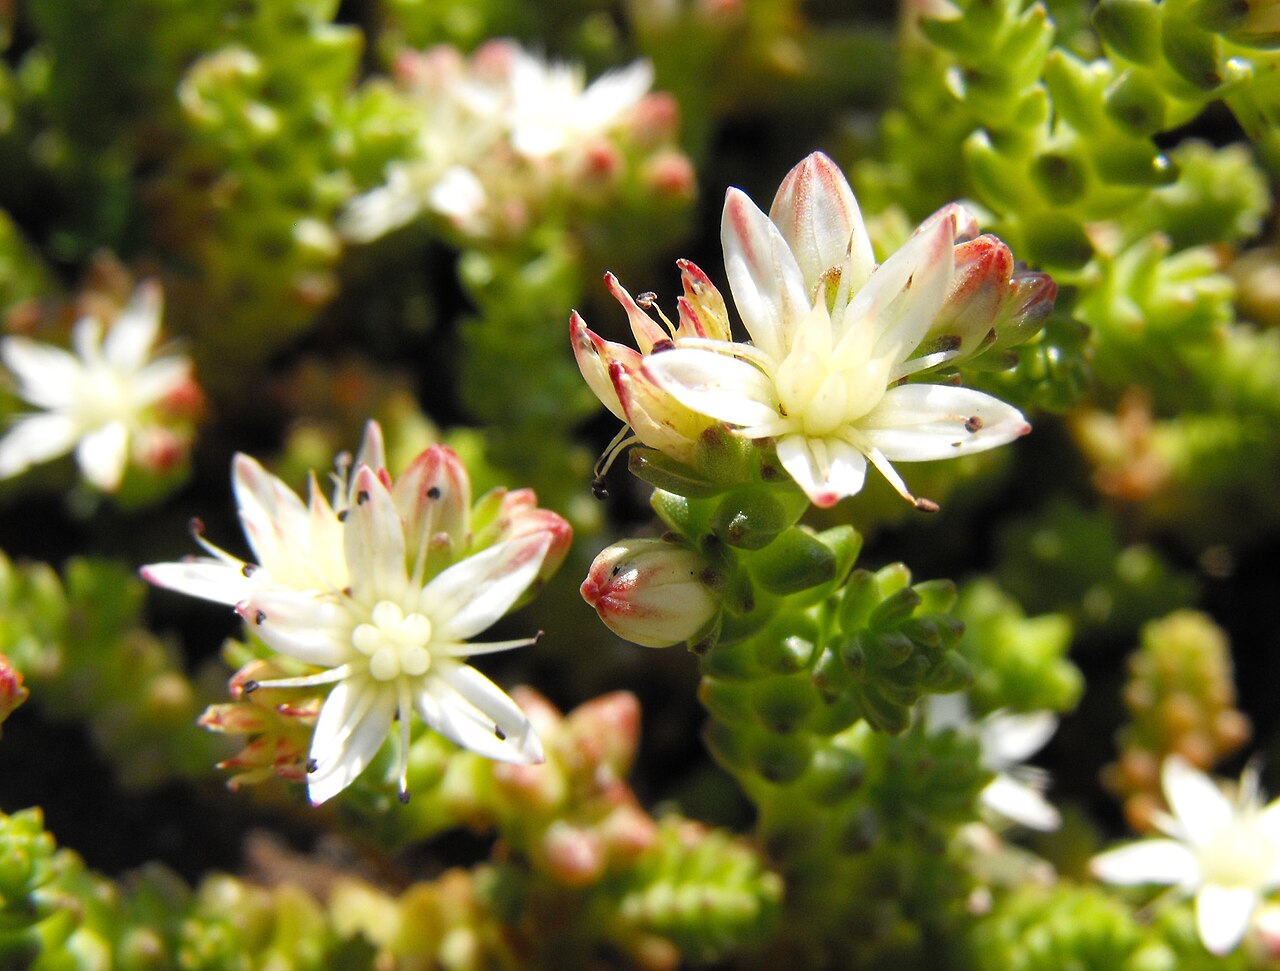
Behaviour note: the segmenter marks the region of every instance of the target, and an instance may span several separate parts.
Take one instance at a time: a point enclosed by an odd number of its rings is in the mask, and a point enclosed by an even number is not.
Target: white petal
[[[346,238],[355,242],[370,242],[412,221],[422,212],[423,204],[420,196],[413,192],[409,180],[400,173],[401,166],[388,167],[388,183],[353,199],[339,218],[338,229]]]
[[[716,351],[691,348],[677,348],[644,358],[644,373],[661,388],[691,410],[718,420],[741,426],[750,426],[776,421],[779,417],[773,383],[769,377],[753,365]]]
[[[965,695],[961,691],[943,695],[931,694],[924,696],[924,710],[927,727],[932,732],[939,732],[949,729],[961,730],[973,724]]]
[[[1195,904],[1197,926],[1202,943],[1209,952],[1217,956],[1222,956],[1233,950],[1244,938],[1251,917],[1259,902],[1259,894],[1251,887],[1229,887],[1216,884],[1206,884],[1197,894]]]
[[[442,663],[433,670],[435,677],[428,679],[428,685],[418,692],[415,701],[419,713],[432,728],[459,745],[485,757],[501,761],[521,763],[536,763],[544,760],[542,746],[527,716],[507,695],[480,672],[464,664]]]
[[[151,564],[141,568],[140,573],[143,578],[154,585],[206,600],[229,605],[237,604],[249,596],[253,589],[251,580],[242,573],[242,566],[211,559],[200,558],[188,561]]]
[[[59,414],[38,414],[19,417],[0,441],[0,478],[7,478],[24,472],[31,466],[57,457],[68,452],[75,446],[78,430],[78,424],[67,416]]]
[[[848,443],[833,439],[808,439],[801,435],[787,435],[778,440],[777,449],[779,461],[814,504],[820,507],[829,507],[845,497],[856,494],[862,489],[865,479],[867,462],[862,453]]]
[[[1234,817],[1233,806],[1215,782],[1180,756],[1167,757],[1162,768],[1162,787],[1173,814],[1193,844],[1200,845],[1215,833],[1230,825]]]
[[[612,125],[639,102],[652,86],[654,78],[653,64],[646,60],[639,60],[623,68],[605,73],[589,85],[583,93],[578,105],[579,117],[573,120],[583,131],[602,131]]]
[[[300,498],[280,480],[266,471],[257,461],[246,455],[237,454],[233,461],[233,490],[242,527],[259,563],[278,580],[297,572],[295,563],[300,554],[306,556],[306,538],[309,534],[309,511]]]
[[[352,500],[343,529],[345,557],[354,597],[360,601],[388,600],[401,601],[407,587],[404,533],[403,526],[392,496],[378,475],[366,465],[357,469],[352,486]]]
[[[980,728],[984,759],[988,761],[989,767],[998,771],[1024,761],[1043,747],[1056,730],[1058,723],[1057,715],[1049,711],[1017,714],[1000,711],[983,718]]]
[[[1057,810],[1033,787],[1026,785],[1007,775],[998,774],[981,793],[982,803],[1001,816],[1032,829],[1043,831],[1053,831],[1061,825],[1061,817]]]
[[[839,167],[825,154],[816,151],[796,166],[784,179],[770,209],[770,217],[779,227],[800,266],[809,295],[813,296],[822,277],[834,267],[842,267],[842,275],[851,274],[850,289],[855,291],[864,283],[874,267],[874,256],[856,198]]]
[[[76,459],[86,479],[103,492],[114,492],[119,486],[124,474],[128,458],[128,429],[122,421],[112,421],[90,432],[82,437],[76,449]]]
[[[427,199],[429,207],[434,211],[465,227],[484,210],[487,200],[485,188],[477,176],[469,169],[459,166],[451,166],[429,191]],[[409,218],[401,221],[408,222]]]
[[[1006,444],[1031,430],[1025,418],[1017,409],[989,395],[970,389],[939,385],[907,384],[889,389],[879,404],[857,424],[861,435],[890,461],[927,461],[945,459]]]
[[[77,387],[83,376],[83,367],[75,356],[61,348],[15,336],[0,341],[0,356],[19,382],[18,392],[24,400],[37,407],[45,409],[66,408],[73,402]]]
[[[954,269],[953,238],[954,228],[949,220],[941,220],[933,227],[914,236],[875,270],[850,303],[843,317],[842,333],[866,320],[871,320],[877,338],[872,351],[874,357],[892,356],[898,361],[907,359],[921,341],[943,305]]]
[[[179,388],[190,379],[192,363],[187,357],[173,356],[160,358],[150,363],[132,378],[132,388],[136,400],[145,404],[150,404],[161,400]]]
[[[100,362],[103,325],[96,317],[86,316],[77,320],[72,328],[71,336],[72,346],[77,356],[87,363]]]
[[[1104,853],[1093,858],[1089,865],[1094,876],[1106,882],[1129,885],[1140,884],[1175,884],[1185,887],[1192,887],[1200,880],[1200,867],[1194,854],[1182,842],[1166,839],[1149,839],[1136,842]]]
[[[570,320],[571,345],[581,374],[593,393],[619,420],[626,421],[626,417],[610,378],[609,364],[612,359],[622,361],[624,365],[639,369],[642,359],[639,353],[621,344],[605,341],[589,329],[579,314],[573,310]]]
[[[809,311],[811,305],[799,265],[777,226],[741,191],[730,188],[727,194],[722,219],[721,235],[727,275],[736,307],[754,343],[773,358],[780,359],[788,347],[788,332],[792,321]]]
[[[324,595],[278,587],[254,588],[249,596],[237,604],[237,610],[255,629],[259,637],[275,650],[309,664],[330,667],[346,662],[352,654],[350,616],[345,606]]]
[[[155,281],[147,281],[136,288],[129,302],[121,311],[104,338],[102,343],[103,357],[114,369],[126,372],[139,371],[145,363],[159,334],[162,299],[161,287]]]
[[[396,708],[396,693],[388,686],[378,686],[366,678],[339,682],[326,700],[318,717],[310,751],[317,767],[308,780],[308,794],[313,805],[319,805],[345,789],[369,764],[387,737]]]
[[[442,572],[425,587],[421,595],[421,610],[434,622],[436,638],[447,641],[462,641],[484,630],[505,614],[535,579],[550,545],[551,536],[545,534],[533,534],[496,545],[458,562]]]

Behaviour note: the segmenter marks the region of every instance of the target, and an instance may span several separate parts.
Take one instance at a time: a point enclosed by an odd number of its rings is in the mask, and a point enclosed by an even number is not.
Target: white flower
[[[726,270],[735,304],[753,343],[747,344],[710,340],[646,357],[644,367],[654,382],[688,408],[737,427],[737,433],[752,439],[776,438],[778,459],[815,504],[826,507],[861,490],[870,461],[906,499],[916,502],[891,463],[942,459],[1004,445],[1030,430],[1020,411],[984,393],[952,386],[902,382],[907,378],[956,358],[959,348],[929,349],[924,341],[952,295],[956,244],[976,229],[975,218],[960,206],[948,206],[926,221],[900,250],[877,267],[856,200],[842,173],[828,157],[815,152],[784,179],[767,217],[741,190],[729,189],[721,223]]]
[[[313,480],[308,504],[247,455],[234,458],[233,483],[240,519],[258,562],[250,565],[201,540],[210,557],[143,567],[142,575],[155,584],[236,607],[264,642],[279,653],[324,670],[311,675],[261,682],[265,687],[333,687],[321,707],[310,749],[309,796],[319,805],[349,785],[373,759],[398,717],[400,792],[407,799],[407,761],[412,713],[455,743],[490,758],[524,764],[542,761],[542,748],[527,717],[506,694],[466,662],[468,656],[533,644],[536,637],[494,642],[468,642],[509,611],[545,570],[562,558],[571,536],[567,522],[535,506],[528,491],[506,494],[516,500],[492,506],[500,515],[486,549],[471,552],[470,485],[457,454],[440,445],[428,449],[393,483],[384,467],[380,431],[372,425],[348,486],[340,483],[331,506]]]
[[[1043,747],[1056,730],[1058,719],[1051,711],[1042,711],[1020,714],[1001,710],[990,713],[975,724],[972,720],[964,696],[957,694],[927,696],[926,719],[931,731],[950,729],[976,733],[980,746],[982,766],[996,775],[980,794],[983,805],[997,816],[1033,829],[1047,831],[1057,829],[1061,824],[1061,815],[1042,795],[1048,783],[1048,774],[1043,770],[1021,764]]]
[[[1091,870],[1100,880],[1122,884],[1172,884],[1176,893],[1195,896],[1197,928],[1205,948],[1215,955],[1227,954],[1239,944],[1263,896],[1280,885],[1280,799],[1263,806],[1255,767],[1246,768],[1235,792],[1231,794],[1176,754],[1165,760],[1162,770],[1162,787],[1172,815],[1158,814],[1153,822],[1168,838],[1145,839],[1102,854],[1092,859]]]
[[[581,66],[548,62],[527,52],[511,40],[492,40],[466,60],[449,46],[403,56],[398,68],[421,115],[415,155],[388,165],[384,184],[354,199],[339,222],[345,236],[364,243],[406,224],[425,211],[437,213],[466,234],[483,235],[494,229],[493,223],[509,220],[550,187],[573,179],[595,141],[612,136],[642,101],[653,82],[653,67],[643,60],[587,83]]]
[[[132,448],[146,446],[138,437],[156,426],[154,410],[163,400],[191,386],[191,360],[175,355],[151,358],[159,334],[162,298],[159,284],[143,283],[107,330],[96,317],[84,316],[74,326],[72,338],[75,353],[15,335],[0,340],[0,358],[18,381],[17,394],[26,402],[44,412],[21,415],[0,442],[0,479],[18,475],[33,466],[73,451],[85,478],[99,489],[110,493],[119,488]]]

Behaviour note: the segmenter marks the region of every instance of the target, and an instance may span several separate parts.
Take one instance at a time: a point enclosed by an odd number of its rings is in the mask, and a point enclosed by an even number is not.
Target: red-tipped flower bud
[[[580,589],[585,600],[594,607],[605,624],[618,635],[637,644],[654,647],[668,646],[692,638],[710,622],[720,608],[719,598],[708,585],[706,575],[709,565],[704,558],[692,550],[658,539],[630,539],[609,547],[598,555]]]

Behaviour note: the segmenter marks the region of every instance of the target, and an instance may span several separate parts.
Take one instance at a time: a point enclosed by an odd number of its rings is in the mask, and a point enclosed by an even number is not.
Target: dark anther
[[[915,508],[919,511],[929,513],[935,513],[939,511],[940,507],[938,503],[932,500],[923,497],[915,499]]]
[[[243,694],[251,694],[259,688],[259,682],[255,680],[249,680],[242,683],[241,690]]]
[[[975,415],[967,418],[964,424],[965,430],[971,433],[975,433],[984,427],[984,423],[981,417]]]
[[[442,493],[438,486],[432,486],[427,491],[427,497],[435,501],[441,497]]]
[[[337,518],[340,523],[345,522],[350,511],[345,509],[337,513]]]
[[[191,534],[197,536],[203,536],[205,529],[205,524],[199,517],[192,517],[189,521],[188,527]]]
[[[674,349],[676,344],[670,339],[664,338],[654,342],[650,352],[655,354]]]
[[[609,493],[603,476],[597,476],[593,478],[591,485],[591,491],[594,498],[599,501],[605,501],[608,497]]]
[[[651,309],[656,303],[658,298],[655,292],[647,291],[640,294],[636,297],[636,302],[642,309]]]
[[[962,345],[962,338],[958,335],[943,335],[936,340],[936,350],[941,352],[956,351],[960,349]]]
[[[356,494],[357,505],[362,505],[369,501],[370,497],[370,493],[366,490],[361,490]]]
[[[501,741],[505,741],[507,737],[505,733],[499,726],[495,725],[494,728],[494,734],[497,739]]]
[[[267,615],[263,610],[258,610],[255,615],[254,620],[255,624],[260,625],[264,623],[267,619]]]
[[[246,578],[251,576],[257,570],[257,566],[253,564],[247,563],[242,566],[241,572]]]
[[[317,760],[313,758],[308,758],[305,764],[305,769],[308,774],[315,773],[318,768]]]
[[[353,589],[351,586],[343,587],[342,594],[348,597],[353,596]]]
[[[402,791],[398,794],[398,798],[399,802],[403,805],[407,805],[410,801],[410,793],[406,790],[407,791]]]
[[[621,565],[615,565],[612,569],[611,573],[611,577],[616,577],[620,573],[622,569]]]

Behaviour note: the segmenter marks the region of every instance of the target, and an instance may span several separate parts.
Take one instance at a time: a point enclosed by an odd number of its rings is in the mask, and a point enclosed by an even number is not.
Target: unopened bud
[[[704,558],[692,550],[658,539],[630,539],[609,547],[598,555],[580,589],[583,598],[594,607],[605,624],[618,635],[637,644],[654,647],[668,646],[692,638],[712,620],[720,606],[718,598],[705,582],[704,573],[710,566]]]
[[[9,660],[4,654],[0,653],[0,724],[2,724],[11,713],[25,701],[29,694],[29,690],[23,686],[23,674],[11,665]]]

